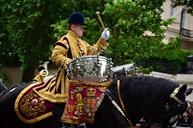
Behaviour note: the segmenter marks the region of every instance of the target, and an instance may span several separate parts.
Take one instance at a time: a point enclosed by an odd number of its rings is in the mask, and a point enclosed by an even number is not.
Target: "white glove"
[[[108,29],[109,28],[105,28],[103,32],[102,33],[101,38],[106,39],[104,40],[108,40],[109,36],[110,38],[110,33]]]

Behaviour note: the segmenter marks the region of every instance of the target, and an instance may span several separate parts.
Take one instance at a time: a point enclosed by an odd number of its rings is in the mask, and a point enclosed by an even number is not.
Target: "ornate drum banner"
[[[95,111],[96,112],[98,108],[104,97],[107,87],[110,85],[111,81],[109,81],[101,83],[95,82],[97,83],[74,81],[70,81],[69,84],[68,98],[64,111],[64,113],[61,119],[63,122],[77,124],[84,122],[92,124],[94,120]]]

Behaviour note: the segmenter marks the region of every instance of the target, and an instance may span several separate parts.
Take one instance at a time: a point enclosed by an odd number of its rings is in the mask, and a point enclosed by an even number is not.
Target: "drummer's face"
[[[71,26],[71,30],[76,33],[79,37],[82,37],[84,32],[85,32],[85,29],[83,25],[80,25],[76,24]]]

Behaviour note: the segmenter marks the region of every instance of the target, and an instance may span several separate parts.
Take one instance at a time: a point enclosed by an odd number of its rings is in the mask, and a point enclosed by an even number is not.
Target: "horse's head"
[[[187,102],[185,101],[186,95],[187,85],[181,85],[183,86],[179,86],[173,89],[171,93],[170,93],[168,97],[162,106],[159,111],[160,113],[160,115],[154,117],[156,121],[161,122],[161,124],[166,125],[173,125],[177,120],[179,116],[179,115],[183,114],[186,110],[187,106]],[[159,118],[156,118],[157,117]]]

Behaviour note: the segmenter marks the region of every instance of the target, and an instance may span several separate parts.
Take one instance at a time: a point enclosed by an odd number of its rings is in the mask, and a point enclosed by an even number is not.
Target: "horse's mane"
[[[133,77],[123,78],[121,81],[122,85],[126,85],[127,86],[122,86],[123,90],[127,91],[131,91],[136,94],[139,93],[140,93],[140,95],[144,94],[145,95],[147,94],[148,96],[153,95],[163,95],[167,94],[169,95],[173,90],[175,88],[179,85],[178,84],[172,81],[166,79],[153,77],[151,76],[131,76]]]
[[[173,90],[173,89],[180,85],[170,80],[165,79],[161,78],[158,78],[150,76],[132,76],[130,77],[125,77],[121,79],[120,80],[121,85],[121,89],[123,92],[123,94],[128,94],[129,96],[129,92],[137,94],[135,96],[138,94],[140,94],[140,96],[144,95],[148,95],[148,96],[152,95],[156,96],[157,95],[163,95],[167,94],[167,97]],[[116,90],[117,86],[117,81],[114,81],[110,89],[115,90]]]

